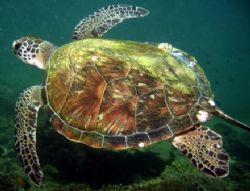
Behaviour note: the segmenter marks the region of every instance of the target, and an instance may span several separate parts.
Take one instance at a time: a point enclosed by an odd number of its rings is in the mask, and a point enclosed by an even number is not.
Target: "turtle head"
[[[41,69],[47,68],[46,67],[46,65],[49,58],[51,54],[55,49],[57,47],[51,43],[42,39],[34,37],[23,37],[19,39],[14,41],[12,46],[14,54],[21,60],[25,63],[33,65]]]

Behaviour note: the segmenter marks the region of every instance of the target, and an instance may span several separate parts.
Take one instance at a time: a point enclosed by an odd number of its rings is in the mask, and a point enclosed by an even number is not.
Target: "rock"
[[[6,156],[7,152],[6,148],[5,148],[2,146],[0,146],[0,155],[1,157]]]
[[[0,174],[0,190],[3,191],[18,191],[17,186],[16,188],[15,184],[9,176],[3,175]]]
[[[54,166],[50,165],[45,165],[43,169],[44,173],[49,175],[50,177],[55,178],[59,178],[60,174],[58,170]]]

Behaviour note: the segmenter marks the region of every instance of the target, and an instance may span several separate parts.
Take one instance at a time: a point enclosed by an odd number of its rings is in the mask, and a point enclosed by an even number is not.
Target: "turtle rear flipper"
[[[175,137],[173,141],[173,145],[184,153],[193,163],[198,169],[213,176],[226,177],[229,173],[229,167],[228,162],[229,158],[227,153],[225,151],[222,146],[222,137],[208,128],[198,125],[188,132],[181,135]]]
[[[99,37],[101,36],[110,29],[119,23],[121,23],[124,19],[133,18],[143,17],[149,14],[149,11],[141,7],[138,7],[130,5],[123,5],[119,4],[117,5],[111,5],[104,8],[99,9],[98,11],[91,15],[90,15],[86,18],[82,19],[79,23],[75,28],[73,32],[73,39],[77,40],[89,37]]]
[[[36,136],[37,118],[38,110],[42,104],[41,97],[41,86],[34,86],[24,91],[20,96],[16,104],[16,110],[15,133],[16,141],[15,143],[16,149],[19,155],[23,165],[25,171],[29,177],[36,185],[40,186],[42,178],[42,173],[39,161],[36,150]]]

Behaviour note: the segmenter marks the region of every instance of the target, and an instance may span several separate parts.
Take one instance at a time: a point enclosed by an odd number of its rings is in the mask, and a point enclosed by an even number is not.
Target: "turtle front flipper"
[[[36,134],[37,120],[37,116],[39,109],[42,104],[41,97],[41,86],[32,86],[23,92],[18,99],[15,110],[16,111],[15,132],[15,137],[16,139],[15,146],[18,153],[22,162],[25,171],[29,177],[36,185],[40,186],[42,178],[42,173],[39,161],[36,150]]]
[[[223,148],[221,136],[206,127],[202,127],[201,125],[198,125],[188,132],[181,135],[177,136],[173,139],[173,145],[184,153],[193,163],[198,169],[213,176],[224,177],[228,175],[229,171],[229,167],[228,163],[229,157]]]
[[[119,23],[121,23],[124,19],[133,18],[143,17],[149,14],[149,11],[141,7],[134,6],[130,5],[125,5],[119,4],[117,5],[111,5],[100,9],[96,12],[94,14],[90,15],[86,18],[82,19],[79,23],[75,28],[73,32],[73,39],[79,40],[80,39],[91,37],[99,37],[101,36],[110,29]]]

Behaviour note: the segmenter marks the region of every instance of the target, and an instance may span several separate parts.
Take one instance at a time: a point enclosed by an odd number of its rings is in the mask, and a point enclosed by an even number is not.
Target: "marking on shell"
[[[140,86],[146,86],[146,84],[144,83],[139,82],[138,85],[138,86],[142,87]]]
[[[215,106],[216,105],[215,102],[211,99],[208,100],[208,101],[211,106]]]
[[[167,43],[160,43],[160,45],[159,43],[157,47],[160,49],[165,50],[171,50],[173,48],[171,44]]]
[[[155,95],[153,94],[151,94],[150,97],[151,99],[155,99]]]
[[[167,127],[172,135],[173,137],[174,134],[172,130],[173,129],[171,129],[169,124],[167,124]],[[171,119],[170,123],[172,121]]]
[[[93,62],[96,62],[98,58],[97,56],[92,56],[91,59]]]
[[[146,145],[142,142],[141,142],[137,145],[141,148],[142,148]]]
[[[203,110],[199,110],[198,113],[199,114],[196,114],[197,119],[201,122],[203,122],[207,121],[208,117],[208,112]]]
[[[146,134],[150,143],[152,143],[151,139],[147,132],[144,134]]]
[[[137,116],[142,115],[144,113],[142,112],[141,112],[136,115]]]
[[[191,61],[190,61],[188,65],[189,67],[193,67],[197,64],[195,62]]]

